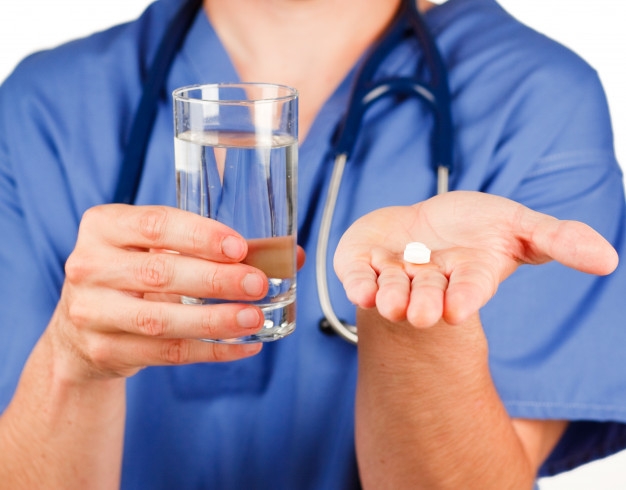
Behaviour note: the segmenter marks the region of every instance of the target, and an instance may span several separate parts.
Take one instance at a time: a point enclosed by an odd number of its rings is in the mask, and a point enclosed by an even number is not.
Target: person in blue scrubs
[[[566,470],[626,448],[626,366],[622,361],[626,335],[622,312],[626,273],[606,238],[621,255],[625,246],[623,177],[614,155],[610,118],[597,73],[576,55],[517,22],[493,0],[450,0],[442,5],[418,2],[448,66],[455,131],[453,193],[432,198],[437,185],[430,158],[431,116],[418,102],[382,103],[369,110],[342,184],[329,245],[335,256],[336,276],[329,261],[329,290],[339,317],[359,324],[359,348],[320,331],[315,279],[315,243],[331,169],[330,140],[343,114],[360,58],[393,16],[399,2],[388,0],[355,1],[259,2],[205,0],[174,62],[158,111],[135,205],[111,205],[130,124],[141,93],[141,83],[167,23],[180,6],[180,0],[158,0],[138,20],[27,58],[0,88],[0,411],[0,483],[8,488],[241,489],[532,488],[536,477]],[[234,337],[261,327],[259,311],[239,304],[195,307],[171,301],[179,294],[248,300],[262,296],[267,281],[259,271],[241,263],[247,244],[229,228],[175,209],[171,92],[182,85],[236,80],[280,82],[300,91],[299,218],[306,261],[299,271],[297,329],[289,338],[266,345],[220,345],[198,342],[196,337]],[[423,60],[414,39],[406,39],[389,53],[378,76],[413,73]],[[431,265],[404,266],[398,256],[407,241],[423,241],[433,249]]]

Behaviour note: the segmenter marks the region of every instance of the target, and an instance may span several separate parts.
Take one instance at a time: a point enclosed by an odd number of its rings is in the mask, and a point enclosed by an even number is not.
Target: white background
[[[626,165],[626,56],[626,30],[621,25],[625,21],[623,0],[499,0],[503,6],[522,21],[573,49],[586,59],[599,73],[607,93],[613,120],[618,160]],[[149,4],[149,0],[0,0],[0,81],[6,77],[21,58],[32,51],[54,46],[66,40],[82,36],[117,23],[133,19]],[[541,490],[626,490],[626,451],[617,455],[551,479],[545,479],[540,482]]]

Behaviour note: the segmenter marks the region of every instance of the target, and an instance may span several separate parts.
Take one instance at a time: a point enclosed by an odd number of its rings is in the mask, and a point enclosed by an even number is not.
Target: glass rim
[[[269,102],[273,103],[293,100],[298,97],[298,91],[294,88],[288,85],[266,82],[220,82],[218,83],[206,83],[189,85],[177,88],[172,92],[172,96],[175,101],[194,103],[217,103],[225,105],[234,104],[248,104],[264,102]],[[281,95],[268,97],[248,98],[227,98],[221,99],[214,97],[189,97],[191,91],[203,89],[213,87],[218,89],[225,88],[240,88],[244,89],[252,87],[272,87],[283,90],[287,93]]]

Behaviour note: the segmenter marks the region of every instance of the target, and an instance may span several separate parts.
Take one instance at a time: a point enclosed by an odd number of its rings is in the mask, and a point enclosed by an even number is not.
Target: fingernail
[[[258,311],[254,308],[246,308],[239,311],[236,316],[238,325],[242,328],[248,329],[257,328],[260,326],[260,315]]]
[[[259,274],[252,273],[245,276],[243,280],[243,288],[247,295],[256,297],[262,294],[264,287],[264,282]]]
[[[222,249],[222,253],[226,256],[232,259],[239,260],[243,258],[244,250],[244,246],[243,241],[233,236],[228,236],[224,238],[221,245]]]

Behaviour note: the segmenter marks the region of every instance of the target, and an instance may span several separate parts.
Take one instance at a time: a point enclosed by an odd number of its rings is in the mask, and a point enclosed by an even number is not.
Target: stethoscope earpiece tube
[[[117,187],[112,202],[130,204],[135,202],[150,138],[156,118],[159,98],[162,94],[170,68],[202,4],[202,0],[189,0],[181,8],[168,25],[154,57],[154,61],[150,67],[143,87],[140,102],[132,122],[117,183]]]
[[[434,117],[434,128],[432,140],[433,161],[437,174],[437,193],[440,194],[448,191],[449,187],[448,181],[453,169],[453,130],[451,108],[451,98],[449,85],[448,74],[443,58],[417,7],[417,2],[413,0],[404,0],[405,8],[409,11],[408,20],[420,44],[423,48],[427,64],[432,77],[430,89],[434,97],[433,113]]]

